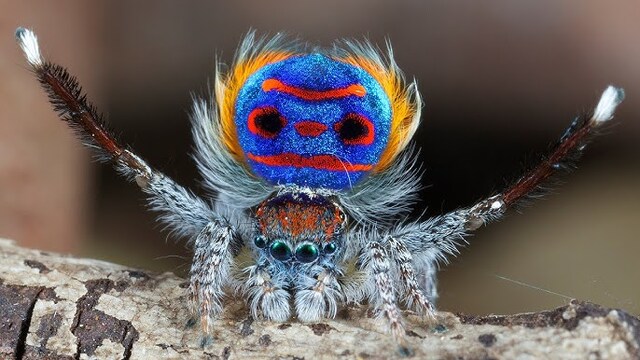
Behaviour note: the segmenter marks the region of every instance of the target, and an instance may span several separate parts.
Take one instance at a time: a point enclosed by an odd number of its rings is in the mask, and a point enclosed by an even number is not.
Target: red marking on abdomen
[[[303,136],[315,137],[318,136],[327,130],[327,125],[314,121],[300,121],[302,122],[294,123],[294,127],[299,134]]]
[[[319,170],[356,172],[357,171],[368,171],[372,169],[372,165],[366,164],[354,164],[342,161],[333,155],[320,155],[304,156],[293,153],[284,153],[276,155],[255,155],[249,152],[247,155],[249,159],[259,163],[271,166],[289,166],[299,168],[311,168]]]
[[[286,120],[275,107],[268,106],[266,107],[262,107],[252,110],[248,117],[248,128],[251,133],[266,138],[271,139],[275,138],[278,134],[286,125]]]
[[[372,122],[368,118],[363,115],[355,113],[349,113],[342,120],[334,124],[334,129],[344,143],[348,145],[371,145],[374,140],[375,128]]]
[[[366,90],[361,84],[353,84],[343,88],[332,89],[328,90],[311,90],[285,84],[276,79],[271,78],[264,81],[261,88],[266,92],[271,91],[277,91],[282,92],[301,98],[305,100],[316,101],[346,97],[352,95],[360,97],[364,97],[366,94]]]

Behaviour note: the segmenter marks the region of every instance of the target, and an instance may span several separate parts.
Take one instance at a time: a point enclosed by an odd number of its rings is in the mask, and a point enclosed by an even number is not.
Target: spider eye
[[[308,243],[300,245],[296,248],[295,255],[297,260],[304,263],[309,263],[315,261],[318,257],[319,253],[318,249],[315,245]]]
[[[361,114],[354,113],[350,113],[346,115],[338,122],[334,125],[334,129],[343,143],[349,145],[369,145],[373,143],[374,137],[374,125],[370,120]]]
[[[255,246],[259,248],[263,248],[266,247],[267,241],[266,243],[266,239],[264,236],[260,235],[255,238],[254,241]]]
[[[277,259],[275,260],[285,261],[291,258],[292,254],[291,255],[291,250],[287,244],[285,242],[281,241],[275,241],[271,244],[270,248],[270,252],[273,258]]]
[[[324,253],[329,254],[333,254],[337,249],[337,247],[335,243],[331,242],[326,244],[323,249]]]
[[[260,107],[253,110],[248,117],[248,128],[250,132],[259,136],[270,139],[275,138],[286,125],[286,120],[276,107],[266,106],[268,107]]]

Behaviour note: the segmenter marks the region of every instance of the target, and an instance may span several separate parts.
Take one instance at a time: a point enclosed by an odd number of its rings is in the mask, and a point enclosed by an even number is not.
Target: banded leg
[[[397,305],[396,300],[396,291],[393,286],[390,271],[390,264],[389,259],[382,245],[375,241],[371,241],[368,245],[368,268],[373,278],[375,289],[373,299],[378,309],[382,311],[388,322],[392,335],[399,345],[405,346],[405,330],[400,310]]]
[[[281,277],[284,275],[276,276],[285,272],[279,271],[275,271],[265,258],[256,265],[249,267],[245,270],[249,275],[248,279],[245,283],[244,287],[244,291],[247,297],[253,318],[258,319],[261,310],[263,316],[267,319],[279,322],[283,322],[289,319],[291,313],[289,301],[290,296],[289,292],[283,289],[283,285],[287,282]]]
[[[424,314],[431,318],[435,318],[434,306],[423,292],[417,280],[415,270],[412,264],[413,258],[411,254],[403,243],[392,236],[388,236],[386,242],[398,269],[401,281],[407,292],[406,302],[409,308],[413,308],[420,313]]]
[[[337,306],[338,300],[343,298],[341,287],[337,280],[341,275],[340,271],[334,268],[314,266],[311,272],[317,274],[313,277],[308,274],[301,274],[297,281],[295,299],[295,306],[298,319],[303,322],[310,322],[317,321],[323,318],[335,318],[337,311]]]
[[[228,281],[228,275],[232,257],[230,247],[236,235],[235,230],[221,221],[214,221],[207,224],[196,237],[194,247],[194,257],[190,272],[190,299],[193,310],[200,318],[202,328],[205,333],[210,333],[212,318],[222,311],[221,299],[224,294],[222,288]]]
[[[120,144],[83,92],[79,83],[64,67],[45,61],[41,56],[36,36],[31,30],[20,28],[16,32],[16,37],[30,65],[42,86],[49,96],[49,100],[60,117],[64,121],[74,130],[86,146],[93,148],[97,153],[100,160],[104,162],[111,162],[118,171],[128,178],[134,180],[149,197],[151,208],[162,213],[160,219],[166,223],[180,235],[196,235],[214,216],[210,206],[202,200],[163,174],[153,169],[141,158]]]

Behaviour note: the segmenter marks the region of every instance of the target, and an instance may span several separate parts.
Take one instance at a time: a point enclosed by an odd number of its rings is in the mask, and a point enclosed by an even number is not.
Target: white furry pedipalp
[[[37,37],[33,31],[25,28],[20,27],[16,29],[15,35],[20,47],[23,51],[26,58],[30,65],[34,67],[39,67],[43,65],[43,60],[40,51],[38,43]]]
[[[624,100],[625,94],[623,89],[615,87],[611,85],[606,88],[601,97],[595,109],[591,120],[597,124],[605,122],[613,118],[614,113],[618,105]]]

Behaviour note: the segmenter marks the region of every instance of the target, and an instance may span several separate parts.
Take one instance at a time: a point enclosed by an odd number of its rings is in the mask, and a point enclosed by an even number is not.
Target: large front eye
[[[374,125],[370,120],[361,114],[354,113],[350,113],[346,115],[338,122],[334,125],[334,129],[343,143],[349,145],[369,145],[373,143],[374,137]]]
[[[318,257],[319,253],[318,249],[315,245],[308,243],[300,245],[296,248],[295,255],[297,260],[303,263],[309,263],[315,261]]]
[[[250,132],[259,136],[270,139],[275,138],[286,125],[286,120],[275,107],[268,106],[266,107],[260,107],[255,109],[249,114],[248,121],[248,128]]]
[[[291,255],[291,250],[285,242],[277,240],[272,243],[270,247],[270,252],[272,257],[276,259],[276,260],[285,261],[291,258],[292,254]]]

